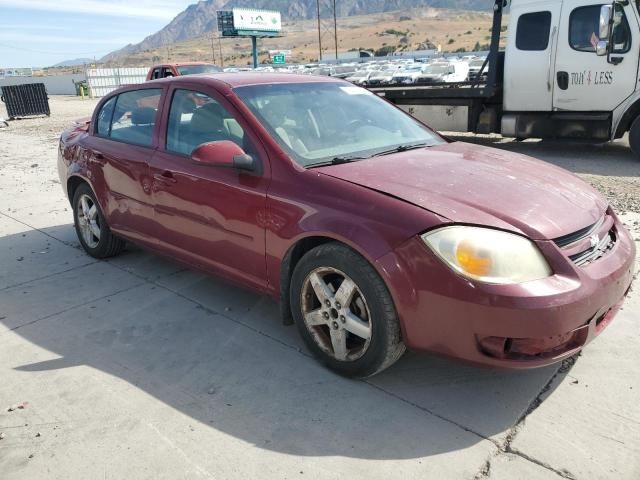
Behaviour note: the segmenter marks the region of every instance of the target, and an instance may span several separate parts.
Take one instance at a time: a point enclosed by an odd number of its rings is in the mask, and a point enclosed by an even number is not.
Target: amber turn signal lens
[[[456,258],[460,266],[466,273],[480,277],[486,276],[490,274],[492,267],[492,262],[490,257],[478,251],[470,241],[462,241],[458,246],[456,250]]]

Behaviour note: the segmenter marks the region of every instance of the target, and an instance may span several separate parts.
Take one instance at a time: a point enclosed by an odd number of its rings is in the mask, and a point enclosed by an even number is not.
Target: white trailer
[[[521,139],[536,138],[584,139],[594,141],[611,141],[629,132],[631,149],[640,157],[640,10],[640,0],[495,0],[491,50],[483,69],[488,75],[477,75],[473,81],[445,85],[392,86],[371,89],[437,129],[482,133],[496,133]],[[506,50],[500,51],[500,36],[504,8],[510,6],[508,21]]]

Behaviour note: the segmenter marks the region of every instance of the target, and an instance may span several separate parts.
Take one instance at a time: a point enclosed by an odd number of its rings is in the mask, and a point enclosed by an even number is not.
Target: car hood
[[[533,239],[553,239],[569,234],[596,223],[607,209],[607,202],[592,188],[571,173],[541,161],[519,154],[458,142],[378,157],[347,164],[323,167],[316,170],[321,173],[359,185],[399,199],[430,211],[457,223],[484,225],[523,233]]]

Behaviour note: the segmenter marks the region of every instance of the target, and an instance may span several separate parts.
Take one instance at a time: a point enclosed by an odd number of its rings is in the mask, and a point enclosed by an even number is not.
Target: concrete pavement
[[[640,330],[640,298],[637,288],[615,321],[575,362],[524,373],[482,369],[431,356],[410,353],[388,371],[366,382],[345,380],[320,367],[307,353],[294,328],[281,326],[276,302],[135,248],[110,261],[98,262],[83,254],[75,237],[69,205],[55,181],[52,144],[31,147],[47,154],[34,168],[27,157],[7,162],[0,167],[0,437],[0,477],[4,480],[33,479],[288,479],[292,478],[505,479],[635,479],[640,478]],[[2,131],[0,141],[31,142],[17,133]],[[625,217],[632,226],[640,217],[631,213]]]

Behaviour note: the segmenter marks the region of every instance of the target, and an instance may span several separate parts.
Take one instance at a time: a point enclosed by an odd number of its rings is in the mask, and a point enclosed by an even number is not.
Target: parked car
[[[389,69],[385,69],[383,70],[374,70],[368,78],[365,85],[370,86],[376,86],[385,85],[391,83],[393,76],[394,71]]]
[[[415,82],[425,84],[450,83],[467,81],[469,66],[466,62],[454,61],[453,62],[441,63],[434,63],[425,67],[422,73],[417,78]]]
[[[157,65],[150,68],[146,79],[147,81],[157,79],[171,77],[205,73],[217,73],[222,72],[222,68],[214,64],[198,62],[184,62],[178,63]]]
[[[635,256],[634,241],[605,199],[582,180],[559,168],[515,153],[447,140],[396,107],[367,90],[341,80],[300,75],[234,73],[158,80],[122,88],[101,99],[90,121],[75,125],[61,135],[58,164],[61,183],[71,204],[79,242],[88,254],[99,259],[114,256],[130,241],[191,266],[220,275],[281,300],[285,322],[294,321],[308,347],[319,360],[342,375],[368,377],[392,365],[407,348],[440,353],[480,364],[512,368],[528,368],[551,364],[574,355],[609,325],[630,288]]]
[[[483,66],[485,67],[480,76],[480,80],[486,80],[489,70],[489,64],[485,65],[486,58],[477,58],[469,61],[469,67],[468,80],[473,81],[477,79]]]
[[[345,80],[358,85],[365,85],[367,81],[373,72],[374,71],[368,70],[361,70],[356,72],[355,72],[350,76],[345,78]]]
[[[412,64],[406,66],[399,70],[393,73],[391,83],[408,84],[415,83],[422,73],[425,68],[426,68],[424,64]]]

